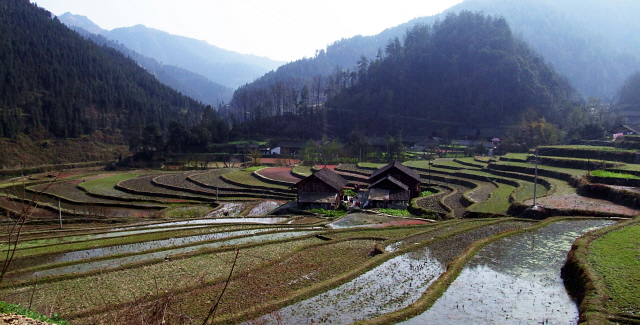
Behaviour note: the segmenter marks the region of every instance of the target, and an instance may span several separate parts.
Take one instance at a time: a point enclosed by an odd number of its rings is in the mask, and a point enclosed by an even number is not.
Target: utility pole
[[[60,229],[62,229],[62,218],[61,207],[60,198],[58,198],[58,202],[59,216]]]
[[[538,149],[536,146],[535,157],[535,170],[534,183],[533,200],[533,204],[532,208],[535,208],[536,206],[537,189],[538,171]]]

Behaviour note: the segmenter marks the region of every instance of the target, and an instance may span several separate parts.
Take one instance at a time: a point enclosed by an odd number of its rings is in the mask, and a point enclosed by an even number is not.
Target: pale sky
[[[415,18],[438,14],[463,0],[405,0],[383,1],[357,0],[142,0],[30,0],[56,15],[60,15],[66,12],[86,16],[102,28],[108,30],[140,24],[174,34],[206,41],[210,44],[241,53],[265,56],[275,60],[290,61],[314,56],[316,50],[322,49],[337,40],[358,35],[375,35],[387,28],[393,27]]]

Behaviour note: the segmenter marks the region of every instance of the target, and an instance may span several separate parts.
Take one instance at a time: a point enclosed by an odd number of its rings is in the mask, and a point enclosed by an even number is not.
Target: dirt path
[[[456,190],[454,194],[448,197],[444,201],[444,203],[453,210],[454,217],[459,218],[465,213],[466,209],[461,203],[461,199],[464,193],[470,189],[461,185],[453,184],[447,184]]]
[[[492,192],[496,190],[497,186],[492,183],[486,182],[485,183],[481,183],[479,187],[475,189],[468,194],[468,197],[476,202],[484,202],[488,200]]]
[[[450,189],[445,187],[437,186],[437,188],[442,192],[426,197],[422,198],[417,201],[418,205],[422,208],[439,213],[448,213],[439,203],[439,201],[442,197],[451,193]]]
[[[640,211],[616,204],[606,200],[584,197],[577,194],[569,194],[567,195],[542,197],[537,199],[536,204],[544,207],[561,209],[566,210],[574,210],[595,211],[609,213],[614,213],[634,217],[640,214]],[[528,205],[532,204],[533,200],[526,200],[523,204]]]

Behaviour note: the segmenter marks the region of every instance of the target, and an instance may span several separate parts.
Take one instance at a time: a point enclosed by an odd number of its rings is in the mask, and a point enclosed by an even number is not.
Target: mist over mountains
[[[467,0],[444,12],[457,12],[461,10],[481,11],[487,14],[495,14],[505,17],[515,35],[529,43],[532,49],[540,53],[561,74],[565,75],[573,85],[586,97],[598,97],[607,101],[612,99],[627,77],[635,71],[640,69],[640,20],[636,17],[640,11],[640,2],[620,0],[565,0],[561,1],[545,0]],[[407,28],[413,24],[421,22],[428,22],[434,18],[425,17],[414,20],[396,28]]]
[[[161,82],[200,102],[217,107],[223,103],[229,102],[233,94],[233,88],[224,86],[214,82],[202,75],[176,66],[163,64],[152,58],[143,55],[131,50],[120,43],[108,39],[99,33],[103,30],[93,23],[87,18],[83,16],[73,15],[67,13],[59,17],[61,21],[84,37],[92,41],[97,44],[107,46],[115,49],[134,60],[157,78]],[[84,28],[73,24],[81,25],[94,31],[90,32]]]
[[[285,63],[258,56],[242,54],[217,47],[206,42],[168,33],[141,25],[130,27],[119,28],[109,31],[102,29],[86,17],[79,16],[66,13],[59,17],[61,21],[68,25],[80,27],[90,32],[99,34],[110,40],[118,42],[135,52],[154,59],[163,64],[179,67],[204,76],[216,83],[233,88],[252,81]]]
[[[607,101],[614,99],[617,91],[629,75],[640,68],[640,21],[636,18],[640,10],[640,2],[619,0],[608,1],[598,0],[570,0],[564,1],[542,0],[467,0],[438,15],[418,18],[398,26],[393,27],[373,36],[360,36],[336,41],[313,58],[304,58],[281,67],[274,73],[268,74],[256,82],[257,87],[272,84],[274,80],[294,77],[307,80],[317,74],[328,75],[334,72],[337,65],[347,69],[353,69],[362,55],[370,59],[374,59],[387,43],[397,37],[402,40],[404,33],[415,24],[425,24],[430,25],[445,18],[447,14],[465,10],[504,17],[516,37],[525,41],[561,74],[566,76],[574,87],[585,97],[597,97]]]

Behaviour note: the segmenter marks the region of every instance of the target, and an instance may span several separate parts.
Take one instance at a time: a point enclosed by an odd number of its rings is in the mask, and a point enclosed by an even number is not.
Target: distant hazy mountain
[[[250,82],[285,63],[267,58],[251,55],[247,55],[219,48],[202,41],[175,35],[141,25],[123,28],[119,28],[109,31],[102,30],[85,17],[82,19],[67,13],[59,17],[63,22],[89,30],[99,28],[100,34],[111,40],[119,42],[135,52],[154,59],[164,64],[183,68],[202,75],[219,84],[234,88]],[[70,16],[74,19],[66,19]]]
[[[610,0],[467,0],[438,15],[419,18],[386,30],[375,36],[358,36],[337,41],[321,52],[314,58],[299,60],[280,67],[277,72],[266,75],[257,81],[255,86],[262,87],[280,79],[294,76],[301,79],[308,79],[317,74],[328,75],[334,72],[337,65],[353,70],[362,55],[370,59],[375,58],[379,49],[384,49],[391,39],[398,37],[401,41],[405,31],[418,23],[432,24],[437,20],[443,20],[448,13],[456,13],[462,10],[479,11],[489,15],[497,15],[505,17],[515,35],[529,43],[530,47],[541,54],[560,73],[566,76],[574,87],[586,97],[595,96],[605,100],[612,99],[627,76],[640,68],[640,18],[640,1]]]
[[[240,54],[236,52],[225,50],[202,41],[180,36],[172,35],[165,32],[140,25],[132,27],[115,29],[105,34],[108,38],[118,41],[134,51],[153,58],[165,64],[174,65],[203,75],[215,82],[234,88],[254,80],[265,73],[276,68],[284,63],[263,57]]]
[[[58,18],[64,23],[85,37],[100,45],[105,45],[111,47],[132,58],[146,70],[152,74],[161,82],[188,96],[201,102],[216,107],[223,102],[229,102],[233,94],[233,89],[229,87],[223,86],[212,81],[204,76],[179,67],[159,63],[157,60],[147,57],[129,49],[123,45],[114,41],[108,39],[102,35],[90,32],[79,26],[85,26],[94,30],[98,30],[100,28],[84,16],[74,15],[67,13]],[[72,25],[75,23],[79,25]]]
[[[640,69],[640,1],[612,0],[466,0],[446,12],[457,12],[461,10],[482,11],[486,14],[495,14],[505,17],[516,35],[525,40],[562,74],[585,96],[594,96],[607,100],[613,98],[625,79],[635,71]],[[433,22],[433,16],[413,20],[394,29],[405,29],[419,22]],[[437,17],[442,18],[444,14]]]
[[[25,0],[3,0],[0,16],[0,58],[0,136],[13,138],[21,133],[31,135],[37,139],[78,137],[100,131],[105,140],[121,141],[122,134],[136,134],[145,125],[150,124],[165,128],[174,120],[186,127],[191,127],[200,121],[207,107],[163,84],[142,68],[138,63],[109,47],[101,46],[82,37],[65,26],[47,11]]]
[[[94,34],[103,34],[109,31],[103,29],[89,19],[88,17],[80,15],[75,15],[68,12],[58,17],[61,22],[68,26],[72,26],[82,28],[82,29]]]

